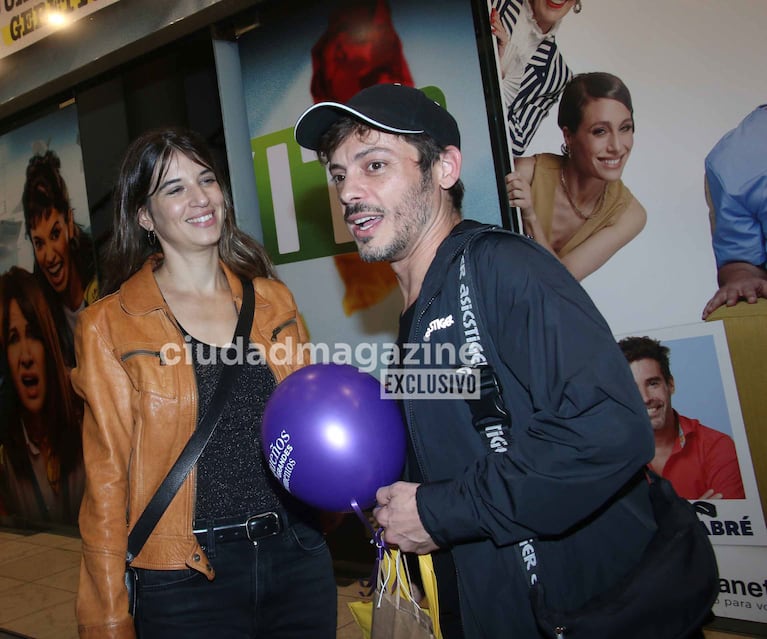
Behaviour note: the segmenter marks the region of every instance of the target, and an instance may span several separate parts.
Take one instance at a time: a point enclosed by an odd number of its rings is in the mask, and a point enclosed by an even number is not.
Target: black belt
[[[223,523],[209,528],[197,529],[193,531],[201,545],[207,545],[209,541],[209,534],[212,533],[216,543],[243,540],[255,541],[276,535],[282,531],[286,524],[286,517],[281,517],[279,512],[271,511],[252,516],[234,523]]]

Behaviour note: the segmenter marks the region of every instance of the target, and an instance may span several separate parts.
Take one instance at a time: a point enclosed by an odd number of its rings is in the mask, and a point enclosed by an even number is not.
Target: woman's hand
[[[511,206],[519,208],[521,213],[522,229],[524,234],[535,241],[559,259],[549,241],[538,219],[532,202],[531,179],[519,171],[507,174],[505,180],[508,199]],[[526,158],[519,158],[520,166],[525,162]]]
[[[503,51],[510,38],[510,34],[509,33],[501,21],[499,13],[494,7],[490,14],[490,19],[491,33],[497,40],[499,57],[503,57]]]
[[[535,212],[532,201],[531,186],[528,181],[517,173],[512,172],[507,175],[505,179],[507,193],[510,205],[521,210],[523,221],[533,221],[535,218]]]

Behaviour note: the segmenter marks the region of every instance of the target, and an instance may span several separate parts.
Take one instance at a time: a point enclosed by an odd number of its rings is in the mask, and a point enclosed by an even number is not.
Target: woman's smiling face
[[[570,157],[579,172],[602,180],[613,181],[620,179],[633,146],[634,138],[634,124],[632,114],[626,106],[617,100],[606,98],[591,100],[584,106],[580,125],[574,134],[565,129],[565,139],[570,150]]]

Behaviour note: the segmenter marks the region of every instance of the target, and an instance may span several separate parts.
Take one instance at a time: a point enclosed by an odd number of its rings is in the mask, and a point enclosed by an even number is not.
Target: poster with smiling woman
[[[83,405],[70,386],[69,371],[74,364],[73,329],[77,313],[96,297],[95,258],[88,230],[90,224],[79,140],[76,106],[72,103],[0,137],[0,337],[0,522],[20,527],[53,523],[75,526],[84,483],[80,430]]]

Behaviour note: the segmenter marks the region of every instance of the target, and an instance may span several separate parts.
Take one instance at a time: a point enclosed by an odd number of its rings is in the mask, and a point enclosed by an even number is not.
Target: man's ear
[[[462,163],[462,155],[459,149],[455,146],[450,145],[445,148],[440,156],[438,175],[438,183],[444,189],[450,189],[459,180]]]
[[[673,376],[672,375],[669,379],[668,384],[669,390],[672,395],[675,391],[675,385]]]
[[[150,231],[154,229],[154,223],[150,214],[146,206],[142,206],[138,212],[138,221],[140,226],[147,231]]]

